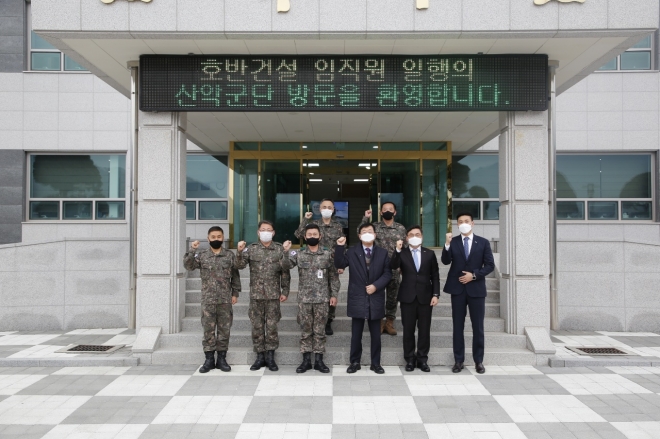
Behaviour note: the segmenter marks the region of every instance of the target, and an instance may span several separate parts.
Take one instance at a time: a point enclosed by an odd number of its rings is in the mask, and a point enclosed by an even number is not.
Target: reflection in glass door
[[[288,240],[297,242],[294,233],[298,226],[301,218],[302,196],[300,160],[262,160],[261,187],[262,219],[268,219],[274,223],[278,243]]]

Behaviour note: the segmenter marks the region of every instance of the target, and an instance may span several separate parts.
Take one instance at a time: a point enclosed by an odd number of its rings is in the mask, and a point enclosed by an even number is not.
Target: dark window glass
[[[96,219],[103,220],[120,220],[125,218],[125,203],[122,201],[98,201],[96,204]]]
[[[380,181],[381,195],[380,199],[381,207],[386,201],[394,202],[397,207],[397,214],[396,221],[408,225],[418,224],[420,219],[420,195],[419,160],[401,160],[397,161],[381,160],[381,170]]]
[[[381,151],[420,151],[420,142],[388,142],[386,143],[381,143]]]
[[[31,69],[38,71],[61,71],[61,54],[58,52],[31,52]]]
[[[199,204],[199,220],[214,220],[212,219],[227,220],[227,201],[222,201],[218,202],[200,201]]]
[[[651,48],[651,35],[648,36],[644,38],[632,47],[633,49],[638,48],[640,49],[645,48]]]
[[[422,145],[422,149],[426,151],[446,151],[447,149],[447,143],[445,142],[423,142]]]
[[[75,201],[64,201],[63,204],[63,219],[66,220],[88,220],[92,219],[92,202]]]
[[[622,220],[637,220],[641,219],[644,220],[648,220],[652,219],[652,203],[649,201],[622,201]]]
[[[454,156],[452,166],[452,189],[454,198],[499,198],[499,182],[498,155],[487,155],[482,155]]]
[[[589,220],[618,220],[618,203],[615,201],[588,201]]]
[[[455,221],[459,213],[465,213],[467,212],[472,214],[474,220],[477,220],[481,218],[480,213],[480,201],[452,201],[452,216]]]
[[[233,201],[234,227],[233,246],[242,240],[253,239],[254,232],[257,228],[258,220],[258,202],[259,198],[258,189],[258,160],[235,160],[233,172],[234,178],[234,196]],[[278,233],[278,238],[279,242],[283,242],[279,237]]]
[[[258,149],[258,142],[235,142],[234,145],[234,150],[251,151],[257,151]]]
[[[216,156],[196,154],[189,154],[187,157],[186,198],[227,198],[228,173],[227,156]]]
[[[125,198],[125,155],[31,155],[31,198]]]
[[[196,208],[196,202],[194,201],[187,201],[185,202],[186,212],[186,220],[195,220],[196,218],[195,212]]]
[[[372,142],[368,143],[362,142],[307,142],[309,143],[303,143],[302,149],[309,151],[366,151],[373,150],[376,144]]]
[[[301,149],[300,142],[261,142],[261,151],[297,151]]]
[[[64,55],[64,70],[69,71],[86,71],[86,69],[70,58],[68,56]]]
[[[622,53],[620,57],[621,59],[621,70],[651,70],[651,51],[632,51]]]
[[[601,67],[600,66],[599,70],[604,71],[613,70],[617,70],[617,58],[614,58],[607,63]]]
[[[55,201],[31,201],[30,204],[30,219],[35,220],[59,220],[59,202]]]
[[[483,220],[499,220],[499,215],[500,201],[483,201],[484,206],[483,207],[484,212]]]
[[[558,201],[556,207],[558,220],[584,220],[584,202],[578,201]]]
[[[31,31],[31,48],[33,49],[52,50],[57,50],[57,49],[45,40],[38,35],[33,31]]]
[[[300,222],[301,206],[301,184],[300,161],[268,160],[262,160],[262,199],[268,201],[263,203],[262,217],[273,221],[277,235],[282,241],[291,240],[298,243],[294,233]]]
[[[651,155],[557,155],[557,198],[651,198]]]

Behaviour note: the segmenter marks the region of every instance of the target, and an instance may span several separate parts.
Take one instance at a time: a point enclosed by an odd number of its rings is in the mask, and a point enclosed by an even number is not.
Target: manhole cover
[[[101,353],[105,354],[113,352],[125,346],[123,345],[73,345],[73,344],[65,347],[56,351],[58,353]]]
[[[566,346],[566,348],[581,355],[598,356],[619,356],[636,355],[632,353],[617,347],[572,347]]]

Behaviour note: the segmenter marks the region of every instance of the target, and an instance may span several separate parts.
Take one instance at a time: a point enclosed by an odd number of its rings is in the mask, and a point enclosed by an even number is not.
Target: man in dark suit
[[[406,230],[409,247],[404,249],[402,240],[397,241],[396,250],[393,254],[390,266],[394,270],[400,268],[402,276],[398,297],[400,303],[401,317],[403,328],[403,346],[406,363],[405,370],[411,372],[417,367],[424,372],[431,372],[428,363],[428,354],[430,347],[430,333],[433,307],[437,305],[440,293],[439,270],[437,258],[433,250],[421,246],[423,239],[421,226],[415,225]],[[418,331],[417,349],[415,353],[415,330],[416,326]]]
[[[360,363],[362,352],[362,336],[366,319],[371,337],[371,370],[378,374],[383,374],[384,370],[380,365],[381,347],[381,321],[385,315],[385,290],[392,276],[388,254],[388,250],[374,245],[375,235],[373,224],[361,224],[357,231],[361,243],[345,250],[346,237],[338,238],[335,248],[334,264],[337,269],[344,269],[350,266],[347,302],[347,315],[352,318],[352,330],[350,354],[350,365],[347,370],[348,373],[354,373],[361,368]]]
[[[494,270],[494,260],[489,240],[473,234],[472,230],[474,225],[473,216],[469,213],[460,213],[457,217],[457,223],[461,234],[453,238],[451,233],[446,234],[446,243],[442,253],[441,260],[444,265],[451,265],[444,289],[446,293],[451,294],[453,329],[453,347],[455,362],[451,372],[458,373],[464,368],[465,351],[464,332],[465,318],[469,309],[473,332],[472,352],[476,371],[481,374],[485,372],[483,364],[485,338],[484,333],[485,301],[487,294],[485,277]]]

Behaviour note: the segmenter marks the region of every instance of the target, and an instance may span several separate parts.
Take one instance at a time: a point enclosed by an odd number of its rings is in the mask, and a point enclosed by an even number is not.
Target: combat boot
[[[316,352],[315,357],[314,370],[318,370],[322,373],[329,373],[330,369],[324,364],[323,359],[323,354],[317,353]]]
[[[334,332],[331,325],[333,320],[328,320],[325,327],[325,333],[328,337],[329,336],[334,334]]]
[[[311,358],[311,354],[310,352],[307,352],[303,353],[303,360],[302,362],[296,370],[297,373],[304,373],[308,370],[312,370]]]
[[[381,321],[380,330],[381,335],[384,331],[385,327],[386,319],[382,319]]]
[[[388,317],[385,323],[384,330],[387,334],[395,336],[397,333],[396,329],[394,327],[394,318],[390,317]]]
[[[215,352],[213,351],[206,351],[205,354],[206,359],[203,365],[200,367],[199,372],[202,373],[206,373],[210,371],[211,370],[216,368],[215,363]]]
[[[218,351],[218,354],[216,368],[217,368],[224,372],[228,372],[231,371],[231,368],[226,361],[226,355],[227,351]]]
[[[259,370],[263,367],[266,366],[266,363],[263,352],[259,352],[257,353],[257,357],[256,359],[250,368],[251,371],[255,371]]]
[[[269,350],[268,352],[267,350],[265,361],[270,371],[278,371],[279,369],[274,359],[274,350]]]

